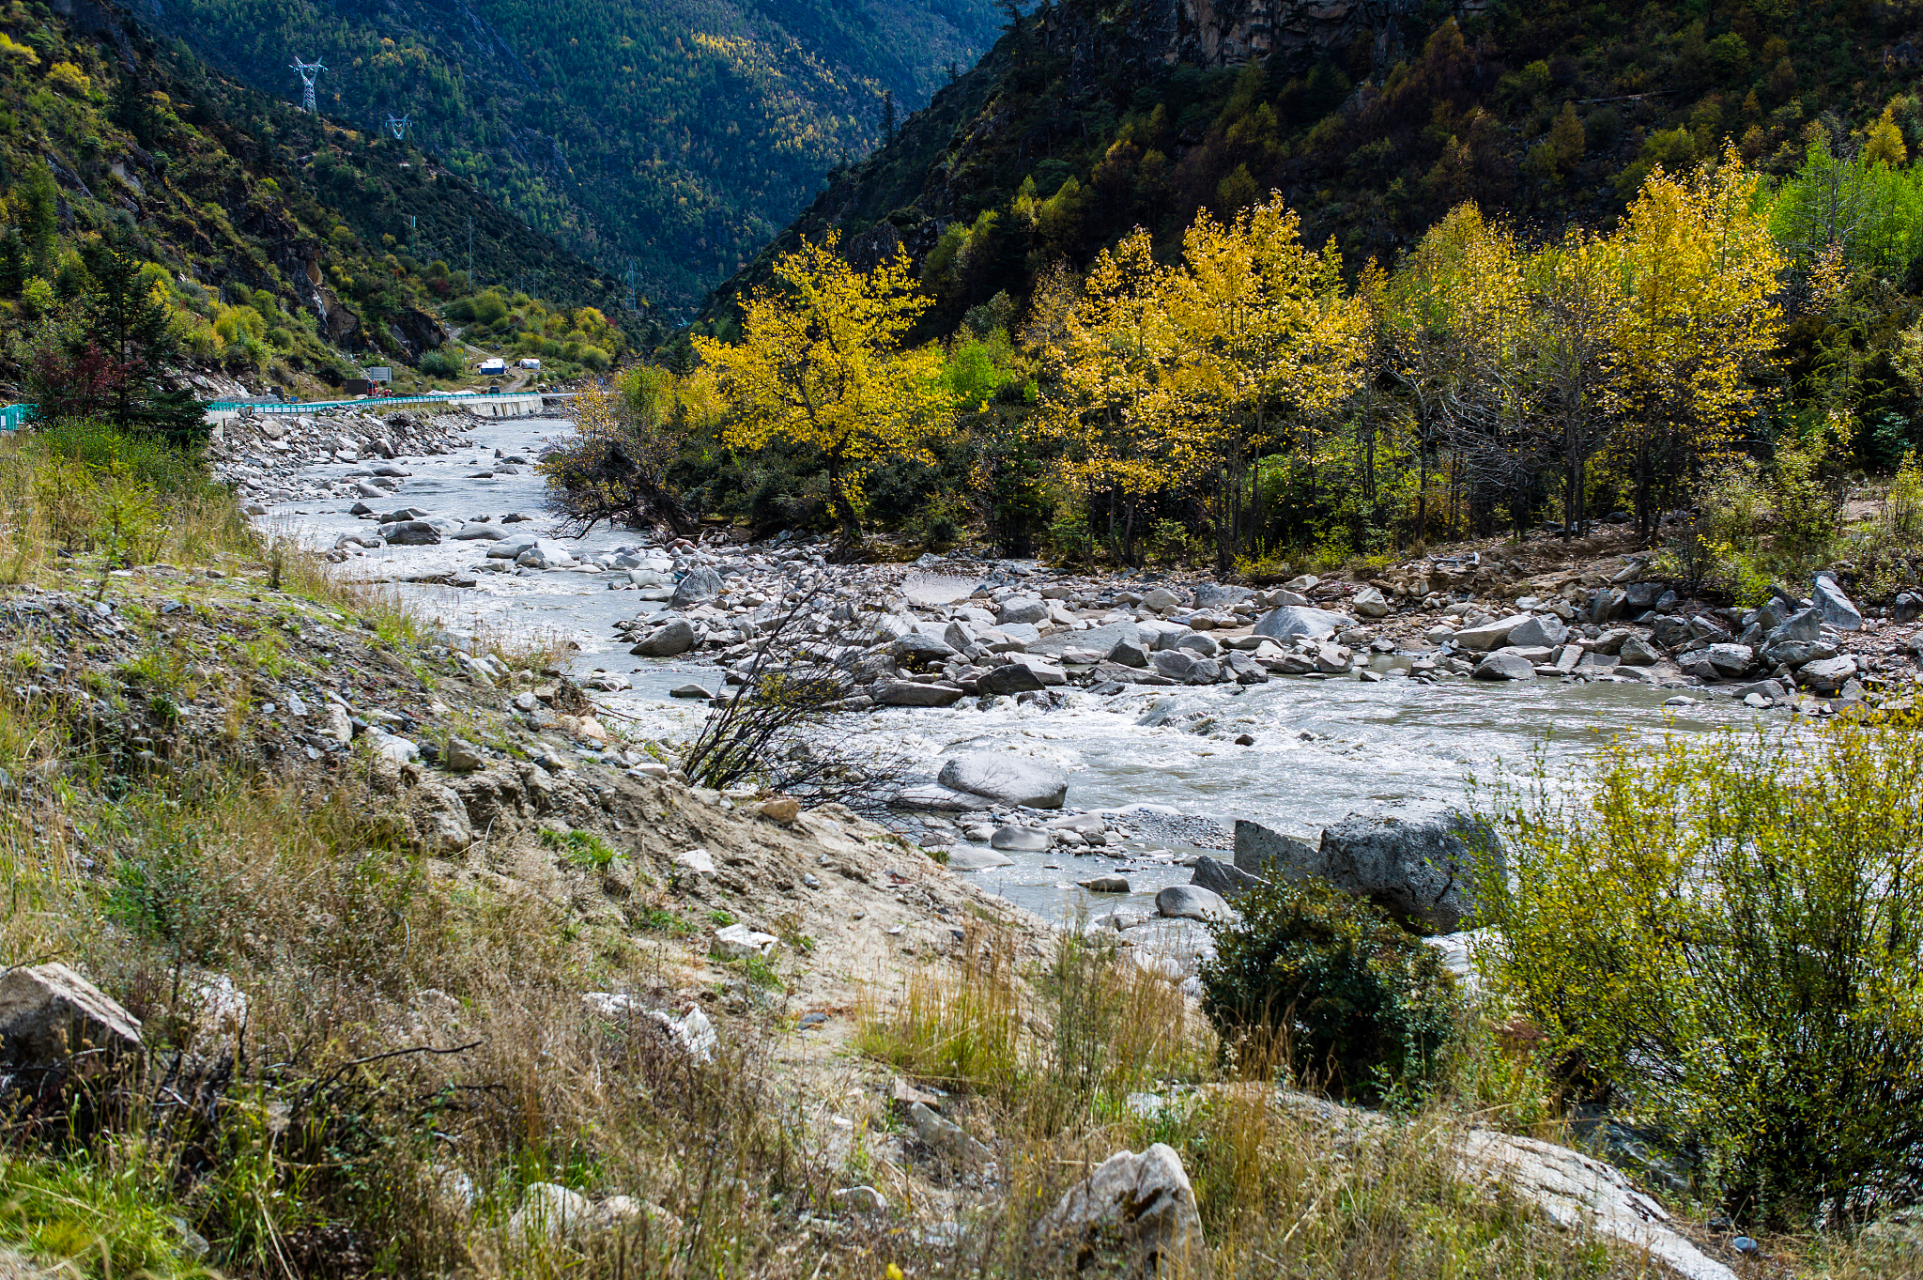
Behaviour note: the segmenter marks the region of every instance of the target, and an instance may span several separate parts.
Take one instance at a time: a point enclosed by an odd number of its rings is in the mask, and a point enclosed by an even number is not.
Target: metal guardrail
[[[469,395],[452,394],[398,397],[394,396],[319,402],[288,402],[216,401],[205,403],[205,409],[211,412],[236,411],[247,408],[258,414],[294,415],[338,408],[385,409],[389,407],[417,404],[460,404],[495,403],[518,400],[541,395],[538,391]]]
[[[0,405],[0,430],[14,430],[22,425],[35,406],[27,404]]]

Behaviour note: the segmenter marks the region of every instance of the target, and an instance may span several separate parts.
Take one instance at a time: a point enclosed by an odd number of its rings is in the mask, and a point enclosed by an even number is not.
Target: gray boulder
[[[958,685],[941,682],[926,683],[902,680],[877,680],[872,696],[878,704],[893,706],[924,707],[944,707],[952,705],[964,696],[964,690]]]
[[[1831,575],[1824,573],[1816,576],[1812,589],[1813,607],[1820,612],[1822,621],[1839,630],[1853,631],[1861,629],[1863,620],[1860,612]]]
[[[1143,668],[1149,665],[1150,656],[1148,650],[1137,641],[1122,640],[1116,643],[1107,654],[1106,661],[1129,668]]]
[[[1254,626],[1253,634],[1274,639],[1284,639],[1298,634],[1317,639],[1332,635],[1338,630],[1354,625],[1354,620],[1342,614],[1312,607],[1285,605],[1272,610]]]
[[[950,850],[948,865],[951,870],[966,872],[988,870],[1014,865],[1014,860],[1003,853],[992,849],[986,850],[969,846],[958,846]]]
[[[1306,876],[1322,874],[1319,851],[1313,846],[1295,837],[1273,831],[1254,822],[1238,819],[1234,826],[1233,865],[1238,869],[1260,877],[1299,880]]]
[[[991,668],[976,679],[975,685],[981,692],[991,694],[1012,694],[1042,689],[1044,685],[1038,673],[1025,664],[1018,662],[1009,662]]]
[[[719,573],[713,569],[705,566],[695,566],[687,571],[676,585],[669,602],[671,609],[682,609],[714,599],[720,595],[725,584]]]
[[[1847,654],[1835,657],[1811,661],[1802,666],[1796,673],[1796,680],[1812,692],[1825,696],[1837,694],[1857,672],[1856,660]]]
[[[1180,649],[1168,649],[1153,654],[1152,659],[1155,670],[1162,675],[1177,681],[1186,681],[1194,674],[1197,663],[1196,657],[1190,652]]]
[[[1263,877],[1205,856],[1197,858],[1191,884],[1207,889],[1227,899],[1236,897],[1250,889],[1268,883]]]
[[[1156,906],[1159,914],[1168,918],[1186,918],[1205,922],[1229,919],[1233,912],[1224,898],[1211,890],[1191,884],[1167,886],[1156,895]]]
[[[1045,763],[1001,752],[977,751],[956,756],[944,762],[937,781],[944,787],[986,797],[1005,804],[1037,808],[1060,808],[1065,798],[1067,780],[1061,771]]]
[[[411,546],[418,545],[438,545],[441,541],[440,531],[425,520],[411,519],[404,521],[384,524],[379,527],[379,535],[391,545]]]
[[[630,653],[635,656],[664,658],[677,656],[687,652],[694,647],[696,636],[692,625],[688,620],[676,618],[658,627],[630,649]]]
[[[470,522],[465,524],[458,530],[449,536],[454,540],[473,540],[502,541],[509,537],[505,531],[491,524]]]
[[[1131,1280],[1184,1277],[1188,1280],[1210,1280],[1211,1262],[1194,1193],[1177,1153],[1159,1142],[1139,1154],[1124,1150],[1108,1158],[1086,1179],[1072,1187],[1034,1229],[1033,1244],[1050,1269],[1066,1273],[1116,1274]]]
[[[1324,875],[1338,888],[1376,903],[1408,926],[1426,934],[1458,933],[1476,911],[1474,879],[1483,858],[1501,855],[1493,829],[1464,815],[1454,813],[1417,820],[1353,816],[1324,831],[1320,851]]]
[[[1524,654],[1509,652],[1494,652],[1486,655],[1478,664],[1473,672],[1474,677],[1481,680],[1504,681],[1527,681],[1535,678],[1534,666]]]
[[[1372,586],[1365,586],[1355,592],[1350,601],[1351,606],[1359,616],[1366,618],[1380,618],[1386,616],[1391,610],[1391,606],[1380,590]]]
[[[520,555],[533,547],[538,540],[530,536],[521,535],[509,537],[496,542],[486,552],[487,558],[496,559],[516,560]]]
[[[1254,596],[1251,589],[1239,586],[1214,584],[1201,584],[1195,588],[1195,608],[1199,610],[1212,610],[1229,607],[1247,600]]]
[[[515,562],[522,566],[537,569],[554,569],[571,567],[577,562],[566,546],[552,539],[538,538],[532,545],[515,557]]]
[[[1049,616],[1046,603],[1040,600],[1026,597],[1012,597],[998,606],[996,613],[998,624],[1038,624],[1048,621]]]
[[[891,648],[897,658],[916,660],[941,660],[955,656],[956,650],[944,640],[919,632],[912,632],[895,640]]]
[[[1032,852],[1044,852],[1050,847],[1051,838],[1047,832],[1034,828],[1010,824],[1000,827],[993,833],[990,843],[993,849],[1007,851]]]
[[[1569,628],[1562,620],[1552,615],[1536,615],[1514,628],[1506,638],[1506,645],[1516,647],[1546,647],[1553,648],[1564,643],[1568,636]]]
[[[134,1016],[65,964],[54,962],[36,966],[11,968],[0,975],[0,1063],[13,1068],[44,1068],[62,1065],[76,1053],[89,1052],[108,1059],[123,1052],[137,1052],[141,1046],[141,1024]]]
[[[1754,654],[1750,646],[1734,643],[1717,643],[1710,646],[1707,652],[1709,662],[1720,677],[1733,679],[1744,675],[1753,664]]]
[[[1509,637],[1511,632],[1531,620],[1531,615],[1517,614],[1496,621],[1458,630],[1453,637],[1456,647],[1474,651],[1483,651],[1497,649],[1510,642]]]
[[[1126,878],[1118,875],[1108,875],[1088,878],[1077,882],[1080,887],[1092,893],[1107,893],[1126,894],[1130,892],[1130,883]]]
[[[1890,615],[1893,621],[1904,624],[1911,623],[1923,617],[1923,597],[1911,592],[1904,592],[1898,594],[1893,602]]]
[[[1622,642],[1617,658],[1622,666],[1645,667],[1652,666],[1661,661],[1663,655],[1647,641],[1640,637],[1632,636]]]
[[[1046,637],[1041,637],[1027,647],[1029,652],[1041,654],[1058,654],[1067,648],[1072,647],[1105,653],[1109,652],[1118,644],[1124,642],[1137,645],[1145,651],[1150,647],[1143,640],[1141,629],[1132,621],[1106,624],[1081,631],[1061,631]]]

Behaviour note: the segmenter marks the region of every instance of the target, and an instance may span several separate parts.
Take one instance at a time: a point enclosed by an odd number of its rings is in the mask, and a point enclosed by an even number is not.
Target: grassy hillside
[[[794,216],[830,166],[871,149],[882,136],[888,94],[901,115],[925,103],[952,63],[963,69],[990,43],[1000,20],[992,0],[788,0],[560,0],[554,3],[490,0],[454,7],[407,0],[384,6],[324,5],[308,0],[184,0],[141,12],[221,70],[282,99],[299,100],[292,57],[325,60],[318,91],[323,112],[361,128],[376,129],[389,113],[412,115],[415,139],[450,170],[477,183],[510,210],[615,274],[634,257],[645,294],[670,309],[694,303]]]
[[[84,4],[65,20],[40,5],[14,3],[0,11],[0,328],[12,335],[12,360],[38,325],[55,323],[88,285],[79,247],[93,238],[111,241],[142,262],[174,314],[190,358],[252,380],[293,385],[310,378],[337,385],[351,370],[340,355],[418,365],[444,340],[436,315],[443,303],[473,290],[465,272],[467,228],[472,220],[475,276],[513,285],[531,263],[541,268],[524,283],[577,309],[613,301],[612,288],[581,261],[503,212],[468,184],[413,149],[324,123],[220,78],[182,51],[155,48],[113,10]],[[597,331],[598,346],[620,345]]]
[[[1815,137],[1850,155],[1885,108],[1907,152],[1923,137],[1914,90],[1918,54],[1910,17],[1892,5],[1724,3],[1611,8],[1559,0],[1468,11],[1433,2],[1347,40],[1236,65],[1197,65],[1199,45],[1170,23],[1162,0],[1067,0],[1027,20],[893,143],[838,174],[773,249],[838,226],[849,241],[873,247],[900,238],[924,266],[926,282],[942,301],[933,323],[944,331],[1000,291],[1026,296],[1040,267],[1062,257],[1078,268],[1138,223],[1168,247],[1201,207],[1227,214],[1278,188],[1303,217],[1312,242],[1334,235],[1352,268],[1372,254],[1387,264],[1459,201],[1473,200],[1538,235],[1554,235],[1571,220],[1604,226],[1620,213],[1654,164],[1679,171],[1733,143],[1749,163],[1780,175],[1799,165]],[[723,316],[740,283],[729,282],[709,316]],[[759,279],[771,257],[765,253],[741,278]]]

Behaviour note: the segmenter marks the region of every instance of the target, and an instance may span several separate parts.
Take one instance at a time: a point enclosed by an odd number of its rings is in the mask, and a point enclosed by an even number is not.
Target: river
[[[1321,828],[1353,813],[1395,813],[1464,804],[1472,778],[1484,783],[1528,765],[1539,750],[1558,772],[1618,733],[1695,732],[1745,720],[1754,713],[1727,698],[1665,706],[1676,692],[1630,683],[1440,681],[1276,678],[1266,685],[1137,690],[1107,699],[1072,691],[1069,706],[1049,712],[1000,699],[987,711],[967,701],[947,709],[888,709],[858,717],[848,732],[934,765],[959,748],[991,746],[1054,762],[1069,773],[1068,807],[1105,811],[1143,805],[1231,824],[1240,817],[1313,840]],[[568,663],[579,677],[604,668],[629,676],[632,690],[596,695],[609,723],[637,736],[669,740],[690,734],[706,711],[701,704],[668,698],[668,690],[696,678],[713,687],[717,668],[707,662],[633,659],[612,628],[615,620],[662,607],[642,604],[632,591],[610,591],[600,573],[551,571],[531,576],[482,573],[472,589],[396,583],[426,617],[459,634],[485,628],[540,632],[578,644]],[[1124,813],[1119,820],[1136,831],[1119,858],[1014,853],[1015,865],[976,873],[987,887],[1050,918],[1127,907],[1150,911],[1156,890],[1190,877],[1176,860],[1198,848],[1168,823]],[[524,513],[536,520],[515,530],[544,531],[541,479],[531,466],[482,480],[470,476],[494,464],[494,451],[529,457],[572,429],[563,419],[483,419],[469,435],[473,446],[442,457],[395,460],[411,474],[394,500],[449,519]],[[350,576],[377,579],[472,569],[490,543],[447,541],[437,546],[377,548],[346,563]],[[370,532],[370,524],[347,513],[351,499],[284,503],[268,513],[271,525],[324,549],[344,532]],[[1073,881],[1122,869],[1131,883],[1130,902],[1084,894]],[[580,542],[582,550],[607,550],[641,541],[633,531],[601,529]],[[329,463],[300,473],[306,480],[337,479],[365,467]],[[1240,747],[1227,740],[1243,732],[1256,741]]]

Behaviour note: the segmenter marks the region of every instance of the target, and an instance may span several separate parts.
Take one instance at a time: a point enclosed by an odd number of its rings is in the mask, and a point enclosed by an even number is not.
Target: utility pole
[[[303,83],[303,93],[302,110],[309,114],[318,114],[315,86],[317,75],[326,70],[320,59],[309,65],[296,55],[291,68],[299,74]]]

